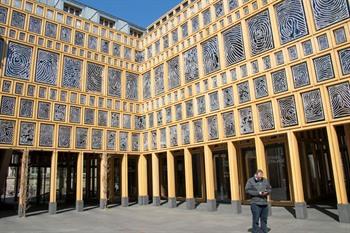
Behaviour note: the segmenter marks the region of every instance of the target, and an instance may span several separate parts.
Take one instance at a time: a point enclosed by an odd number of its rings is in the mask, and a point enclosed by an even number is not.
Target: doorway
[[[228,156],[227,151],[222,151],[213,153],[214,163],[215,187],[215,194],[217,203],[231,203],[231,197],[230,182],[229,167]]]
[[[128,156],[128,191],[129,203],[132,204],[136,204],[138,201],[138,165],[139,157],[137,156]]]
[[[204,158],[203,153],[197,153],[195,151],[192,155],[192,161],[193,181],[193,186],[194,196],[197,202],[206,202],[206,190],[205,175]]]
[[[111,156],[108,161],[108,178],[107,182],[108,182],[107,194],[108,198],[108,207],[118,206],[121,205],[121,179],[121,166],[122,158],[118,156]]]
[[[85,154],[84,155],[83,187],[83,193],[84,205],[87,206],[91,206],[95,207],[99,205],[100,189],[100,167],[101,159],[99,154],[94,154],[87,153]]]
[[[177,200],[184,201],[186,198],[186,193],[185,176],[185,172],[184,155],[182,154],[176,154],[175,156],[174,154],[175,178],[175,192],[176,198]]]

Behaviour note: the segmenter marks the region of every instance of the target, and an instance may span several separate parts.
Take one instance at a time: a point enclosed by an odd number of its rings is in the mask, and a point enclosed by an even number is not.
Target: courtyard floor
[[[97,208],[93,208],[79,213],[73,210],[66,210],[54,215],[50,215],[47,213],[40,213],[24,218],[19,218],[15,216],[0,218],[0,233],[62,233],[85,232],[103,233],[108,232],[119,233],[211,233],[226,233],[251,232],[251,220],[249,206],[242,206],[243,212],[239,215],[234,215],[231,211],[229,205],[219,205],[217,212],[207,212],[203,203],[194,210],[186,210],[184,203],[173,209],[168,209],[166,203],[160,207],[135,205],[128,207],[117,207],[104,210]],[[334,219],[336,213],[336,209],[320,208],[308,208],[309,220],[296,220],[291,213],[291,211],[281,207],[273,207],[271,216],[268,224],[271,231],[280,233],[299,232],[350,233],[350,224],[341,224]]]

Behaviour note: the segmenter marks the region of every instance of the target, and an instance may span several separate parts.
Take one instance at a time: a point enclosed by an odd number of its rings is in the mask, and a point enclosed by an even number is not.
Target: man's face
[[[257,175],[258,180],[259,179],[263,178],[263,172],[258,172]]]

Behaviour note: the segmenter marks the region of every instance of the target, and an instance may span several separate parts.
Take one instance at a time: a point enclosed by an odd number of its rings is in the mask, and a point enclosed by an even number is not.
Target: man
[[[259,233],[261,228],[262,233],[268,233],[267,227],[268,209],[267,197],[271,192],[271,187],[269,181],[263,177],[263,171],[260,169],[258,169],[253,177],[249,178],[246,184],[245,189],[246,193],[251,196],[251,201],[252,223],[252,233]],[[259,219],[260,221],[260,228],[259,226]]]

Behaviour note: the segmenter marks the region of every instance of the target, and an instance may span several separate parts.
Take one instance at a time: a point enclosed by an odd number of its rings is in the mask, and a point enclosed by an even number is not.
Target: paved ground
[[[73,210],[64,212],[51,216],[46,213],[35,215],[25,218],[19,218],[15,216],[0,219],[0,233],[7,233],[23,232],[28,233],[55,233],[88,232],[104,233],[108,232],[119,233],[193,233],[227,233],[250,232],[250,219],[249,206],[243,206],[243,213],[240,215],[233,215],[230,211],[229,205],[220,205],[217,212],[207,212],[203,206],[199,206],[196,210],[186,210],[183,204],[174,209],[168,209],[165,204],[160,207],[148,206],[140,206],[136,205],[128,207],[118,207],[102,210],[97,208],[78,213]],[[269,219],[270,232],[286,233],[293,232],[308,233],[313,232],[336,233],[350,233],[350,224],[340,224],[331,217],[316,209],[309,209],[309,220],[296,220],[286,208],[272,207],[272,215]],[[336,213],[336,210],[326,210],[332,212]]]

